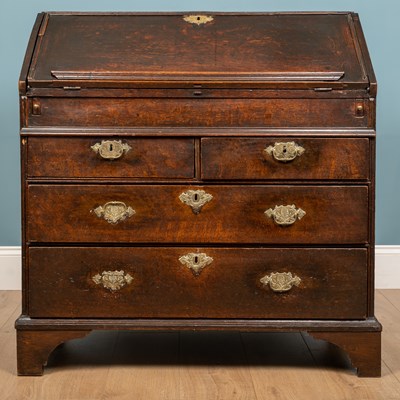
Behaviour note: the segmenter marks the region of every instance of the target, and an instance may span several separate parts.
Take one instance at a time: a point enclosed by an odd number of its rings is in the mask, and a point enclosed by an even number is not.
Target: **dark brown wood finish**
[[[28,189],[27,234],[29,242],[74,242],[183,243],[202,243],[329,244],[365,244],[368,240],[368,190],[366,186],[246,186],[206,186],[144,185],[30,185]],[[265,215],[265,211],[276,206],[293,204],[305,211],[306,215],[289,226],[281,226]],[[121,222],[113,224],[96,215],[95,209],[112,201],[119,201],[135,210],[135,214]],[[214,198],[202,208],[199,214],[195,214],[190,206],[182,202],[179,197],[184,191],[202,188]]]
[[[116,98],[112,99],[102,98],[36,98],[32,100],[30,110],[33,106],[33,102],[39,102],[41,111],[39,115],[29,115],[28,126],[36,127],[55,126],[87,126],[110,127],[115,126],[117,120],[120,127],[136,126],[140,127],[169,126],[230,127],[334,127],[368,127],[368,110],[370,105],[368,100],[340,99],[209,99],[200,97],[195,99],[169,98]],[[356,114],[357,104],[361,104],[364,109],[362,117]]]
[[[150,139],[144,139],[136,138],[122,139],[118,137],[111,136],[107,138],[100,137],[96,138],[40,138],[36,137],[28,139],[28,166],[27,177],[32,178],[60,178],[64,179],[79,178],[182,178],[190,179],[194,177],[194,139],[174,139],[170,138]],[[131,148],[119,158],[112,160],[103,158],[90,147],[100,143],[104,140],[113,141],[120,141]]]
[[[215,13],[204,13],[213,16],[213,20],[203,25],[192,24],[184,21],[185,12],[167,15],[154,14],[140,15],[50,15],[42,45],[36,51],[37,62],[32,66],[28,79],[32,86],[51,81],[53,86],[58,86],[58,81],[82,81],[87,84],[91,81],[110,81],[115,85],[144,81],[201,82],[209,84],[223,80],[230,82],[244,81],[248,84],[259,81],[266,83],[280,80],[294,82],[292,75],[307,73],[311,76],[299,81],[327,81],[334,84],[337,79],[332,73],[339,73],[340,86],[366,82],[358,57],[352,30],[353,21],[348,14],[316,14],[312,15],[280,14],[226,15]],[[327,74],[325,79],[315,79],[312,75],[318,75]]]
[[[376,80],[357,13],[220,13],[206,12],[213,19],[199,25],[184,21],[185,13],[40,13],[34,26],[19,79],[21,135],[23,284],[23,315],[16,321],[19,375],[41,375],[48,353],[58,344],[97,329],[178,330],[304,331],[342,347],[349,354],[361,377],[380,375],[380,325],[373,315]],[[306,150],[292,162],[281,163],[262,152],[267,146],[292,140]],[[279,293],[261,285],[261,277],[274,272],[291,272],[302,280],[287,292]],[[266,209],[293,204],[307,213],[291,226],[281,227],[265,214]],[[136,212],[125,220],[112,225],[93,211],[98,207],[114,201],[123,202]],[[112,161],[103,159],[90,147],[104,140],[120,140],[132,147],[121,158]],[[134,279],[117,291],[104,288],[95,276],[105,271],[124,271]],[[214,197],[196,214],[178,196],[187,190],[204,190]],[[178,259],[189,252],[206,254],[214,260],[197,276]]]
[[[36,284],[29,293],[29,315],[33,317],[90,318],[166,318],[289,318],[322,319],[361,319],[366,317],[366,289],[367,253],[365,249],[294,249],[178,248],[63,248],[31,248],[29,252],[29,279]],[[301,279],[301,283],[285,293],[274,292],[269,286],[262,285],[260,279],[275,272],[290,272]],[[121,271],[133,277],[133,281],[118,290],[112,291],[93,281],[93,277],[103,271]],[[192,252],[205,253],[214,260],[197,275],[179,261],[180,257]]]
[[[278,137],[265,137],[263,138],[252,138],[202,139],[202,178],[207,180],[242,179],[264,180],[285,179],[313,179],[364,180],[369,178],[370,159],[368,139],[336,139],[332,138],[326,139],[317,138],[313,139],[290,137],[286,138]],[[293,142],[304,149],[304,153],[287,162],[276,160],[274,156],[265,151],[269,147],[282,142]]]
[[[314,338],[324,340],[334,344],[347,352],[353,365],[357,370],[358,376],[363,377],[381,377],[381,332],[351,332],[344,336],[342,332],[311,332],[311,334]]]
[[[83,337],[90,333],[90,330],[64,331],[57,331],[46,330],[42,331],[17,331],[17,355],[18,361],[17,365],[18,375],[39,376],[43,374],[43,368],[47,361],[49,355],[59,345],[66,341]]]

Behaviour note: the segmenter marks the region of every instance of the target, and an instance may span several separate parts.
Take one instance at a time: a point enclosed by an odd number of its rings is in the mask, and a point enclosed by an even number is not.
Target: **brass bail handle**
[[[292,289],[293,286],[299,286],[301,282],[301,278],[296,275],[289,272],[281,272],[283,273],[275,272],[277,273],[272,273],[261,278],[260,281],[265,287],[269,286],[272,291],[279,293],[286,292]]]
[[[267,209],[264,213],[267,217],[272,218],[277,225],[284,226],[288,226],[294,224],[298,220],[302,219],[306,214],[306,212],[300,208],[296,208],[294,204],[290,205],[276,205],[273,209],[271,208]]]
[[[105,220],[111,224],[116,224],[125,220],[133,216],[136,212],[132,207],[127,205],[123,202],[117,201],[110,201],[103,205],[99,206],[92,210],[96,216]]]

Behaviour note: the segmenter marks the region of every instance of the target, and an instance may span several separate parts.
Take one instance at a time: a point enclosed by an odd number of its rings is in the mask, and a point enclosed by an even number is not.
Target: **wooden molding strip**
[[[212,80],[216,79],[225,81],[232,80],[247,80],[252,81],[256,80],[271,81],[330,81],[337,81],[344,77],[344,71],[336,72],[335,71],[329,72],[269,72],[231,72],[198,72],[182,71],[178,72],[164,71],[154,71],[150,72],[136,71],[51,71],[51,75],[59,80],[147,80],[151,78],[153,80],[171,80],[175,81],[180,80],[198,79],[205,80]]]

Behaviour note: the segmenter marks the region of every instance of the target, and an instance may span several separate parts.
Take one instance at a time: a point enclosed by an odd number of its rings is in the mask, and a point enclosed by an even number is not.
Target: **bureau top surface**
[[[116,13],[110,14],[66,13],[42,13],[34,29],[32,45],[28,47],[26,76],[20,76],[31,87],[62,87],[69,86],[92,87],[192,87],[198,85],[204,87],[244,87],[301,88],[327,86],[339,88],[367,87],[374,78],[358,18],[355,13],[308,13],[230,14],[203,12],[200,13],[148,14]]]

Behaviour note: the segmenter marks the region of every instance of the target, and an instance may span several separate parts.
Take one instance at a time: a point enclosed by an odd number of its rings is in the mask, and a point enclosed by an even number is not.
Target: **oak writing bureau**
[[[41,375],[49,353],[63,341],[84,336],[94,330],[192,330],[303,331],[344,348],[361,376],[380,376],[381,326],[374,316],[374,210],[376,81],[357,13],[269,13],[265,14],[183,13],[156,14],[111,13],[53,13],[38,14],[27,49],[20,80],[23,258],[23,310],[16,323],[19,375]]]

